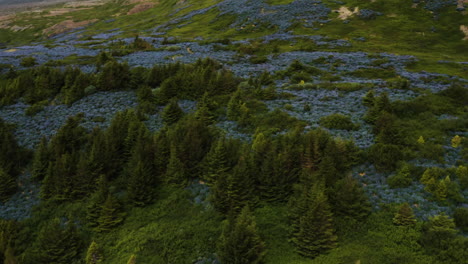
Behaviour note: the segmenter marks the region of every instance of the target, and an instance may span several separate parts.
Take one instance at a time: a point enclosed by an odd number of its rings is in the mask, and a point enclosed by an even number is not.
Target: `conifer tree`
[[[32,164],[32,170],[31,172],[33,177],[38,180],[42,181],[46,175],[49,163],[50,156],[47,145],[47,139],[43,136],[34,154]]]
[[[44,264],[56,263],[59,264],[67,264],[72,263],[78,256],[80,252],[81,240],[76,231],[74,224],[70,222],[66,223],[65,228],[57,217],[51,221],[43,228],[42,228],[37,237],[38,255],[37,263]]]
[[[112,194],[108,194],[107,198],[102,206],[100,214],[98,221],[99,225],[96,229],[99,232],[107,232],[111,230],[115,227],[119,225],[123,222],[125,213],[124,213],[120,203]]]
[[[227,214],[229,212],[230,206],[230,201],[228,193],[228,176],[229,175],[225,174],[219,176],[212,187],[211,192],[210,200],[214,207],[217,211],[223,214]]]
[[[233,215],[230,217],[227,224],[224,228],[218,244],[218,254],[219,258],[223,264],[257,264],[264,263],[265,246],[258,233],[255,221],[248,206],[245,206],[236,219]]]
[[[213,108],[212,104],[213,104],[209,98],[209,96],[208,92],[205,92],[201,99],[198,101],[197,106],[197,110],[195,113],[195,118],[196,118],[204,123],[208,125],[213,123],[215,117],[213,113]]]
[[[90,227],[97,227],[99,224],[99,218],[101,214],[102,206],[106,200],[109,194],[108,187],[108,183],[107,179],[105,175],[100,175],[100,176],[97,182],[97,189],[91,197],[86,209],[86,218]]]
[[[231,211],[238,212],[243,208],[248,205],[254,203],[254,183],[251,171],[250,170],[251,166],[248,162],[244,156],[241,156],[237,164],[234,168],[232,174],[228,176],[228,185],[227,194],[229,201]]]
[[[240,89],[237,89],[235,93],[231,96],[231,98],[228,103],[227,108],[227,114],[226,114],[228,119],[236,121],[237,120],[241,117],[241,107],[243,104],[242,97],[241,93],[242,93]]]
[[[219,139],[216,143],[212,145],[210,152],[206,155],[205,164],[202,177],[206,182],[207,184],[211,185],[215,182],[217,178],[225,174],[229,170],[227,156],[227,151],[225,145],[225,139]]]
[[[171,147],[170,157],[166,172],[165,178],[167,183],[176,185],[181,186],[185,186],[187,179],[187,177],[184,164],[182,163],[178,157],[177,147],[173,144]]]
[[[461,188],[464,189],[468,189],[468,167],[466,166],[460,165],[456,170],[456,175],[460,183]]]
[[[136,255],[132,254],[127,262],[127,264],[135,264],[137,263],[136,259]]]
[[[375,98],[375,94],[374,90],[369,90],[363,98],[363,105],[369,107],[373,106],[374,104]]]
[[[95,241],[92,241],[92,242],[89,247],[86,256],[86,264],[97,264],[102,263],[103,257],[100,249],[98,245]]]
[[[11,195],[15,193],[17,189],[16,179],[10,175],[1,167],[0,168],[0,202],[4,202],[8,200],[9,199]]]
[[[450,186],[451,182],[449,177],[448,176],[444,179],[439,180],[439,181],[436,188],[434,192],[435,197],[440,201],[442,201],[446,200],[448,191],[448,187]]]
[[[305,204],[306,206],[306,212],[297,219],[298,223],[298,229],[297,233],[293,234],[292,241],[295,245],[298,253],[306,257],[313,258],[317,257],[318,255],[336,247],[337,243],[337,237],[334,233],[334,230],[332,222],[332,215],[328,201],[323,189],[323,185],[315,184],[314,186],[307,196]]]
[[[371,208],[368,199],[358,181],[350,175],[336,183],[330,195],[330,201],[332,205],[333,210],[335,214],[344,217],[353,219],[357,221],[361,221],[365,219],[369,214]]]
[[[399,208],[393,219],[393,223],[396,225],[405,226],[413,226],[417,223],[416,222],[415,216],[412,209],[408,203],[403,203]]]
[[[390,186],[392,188],[402,188],[410,186],[412,182],[411,171],[411,170],[409,165],[405,163],[397,172],[396,174],[387,178],[387,182]]]
[[[162,114],[162,118],[165,124],[170,125],[174,124],[175,123],[181,119],[184,114],[184,113],[178,104],[178,102],[176,98],[172,98],[163,110]]]
[[[442,214],[430,217],[428,223],[424,226],[421,241],[422,244],[428,252],[433,254],[439,252],[439,250],[446,250],[449,246],[451,241],[455,236],[457,232],[455,228],[455,224],[453,219],[449,218],[444,212]]]
[[[142,161],[138,161],[130,173],[131,173],[128,183],[127,187],[129,199],[135,205],[140,206],[144,206],[152,202],[153,198],[154,186],[154,176],[150,167]]]

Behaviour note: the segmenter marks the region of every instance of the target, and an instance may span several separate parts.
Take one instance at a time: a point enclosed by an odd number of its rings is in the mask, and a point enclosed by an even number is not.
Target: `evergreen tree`
[[[92,242],[89,247],[86,256],[86,264],[97,264],[102,263],[103,257],[100,249],[98,245],[95,241],[92,241]]]
[[[243,105],[242,94],[241,96],[242,92],[239,88],[231,97],[231,98],[228,103],[227,108],[227,118],[234,121],[238,120],[241,116],[241,106]]]
[[[216,210],[219,212],[223,214],[227,214],[229,212],[230,206],[230,201],[228,193],[228,176],[229,175],[225,174],[224,175],[220,175],[215,182],[211,189],[211,194],[210,198],[211,202]]]
[[[177,149],[174,143],[171,147],[170,157],[169,162],[167,166],[166,174],[165,178],[167,183],[176,185],[181,186],[185,186],[187,182],[187,177],[184,164],[182,163],[178,157]]]
[[[213,102],[209,99],[209,95],[206,91],[203,96],[197,103],[197,110],[195,113],[195,118],[196,118],[204,123],[208,125],[213,123],[215,118],[215,116],[213,113]]]
[[[468,189],[468,167],[466,166],[460,165],[456,170],[456,175],[460,183],[461,188],[464,189]]]
[[[399,208],[398,212],[395,215],[393,219],[393,223],[396,225],[405,226],[413,226],[417,223],[416,222],[415,216],[412,209],[408,203],[403,203]]]
[[[70,222],[63,225],[58,218],[56,218],[49,222],[39,233],[37,238],[38,258],[36,263],[45,264],[55,263],[58,264],[66,264],[73,263],[77,258],[79,256],[81,244],[81,240],[76,231],[74,224]]]
[[[450,245],[450,241],[454,239],[457,232],[455,228],[455,224],[453,220],[443,213],[442,214],[431,217],[427,223],[423,228],[421,240],[422,245],[424,246],[428,253],[436,254],[442,250],[447,250]]]
[[[167,125],[171,125],[175,123],[181,119],[184,114],[184,113],[178,104],[178,102],[176,98],[172,98],[163,110],[162,114],[162,118],[165,124]]]
[[[31,172],[33,177],[38,180],[42,181],[46,175],[49,163],[50,156],[47,145],[47,140],[44,136],[40,142],[34,154],[32,163],[32,167]]]
[[[205,160],[205,164],[202,177],[206,182],[207,184],[211,185],[220,177],[226,173],[229,169],[227,157],[227,152],[225,144],[226,144],[224,139],[219,139],[216,143],[212,145],[211,149],[206,156]]]
[[[369,90],[363,98],[363,105],[369,107],[373,106],[374,104],[375,98],[375,94],[374,90]]]
[[[88,221],[89,226],[93,227],[97,227],[99,224],[99,218],[101,214],[102,206],[106,200],[109,194],[108,187],[108,183],[107,179],[105,175],[101,175],[97,182],[97,189],[92,196],[91,196],[86,209],[86,218]]]
[[[370,213],[371,207],[367,197],[364,192],[358,181],[350,175],[336,183],[330,195],[330,201],[335,215],[353,219],[357,221],[361,221],[365,219]]]
[[[0,168],[0,202],[4,202],[8,200],[11,196],[11,195],[15,193],[17,189],[16,179],[10,175],[1,167]]]
[[[127,264],[135,264],[137,263],[136,259],[136,255],[132,254],[127,262]]]
[[[100,214],[98,221],[99,225],[96,229],[99,232],[107,232],[111,230],[115,227],[119,225],[123,222],[125,213],[124,213],[120,203],[112,194],[108,194],[107,198],[102,206]]]
[[[391,188],[402,188],[410,186],[412,182],[411,171],[411,170],[409,165],[405,163],[398,171],[396,174],[387,178],[387,182]]]
[[[144,206],[151,203],[153,199],[154,187],[154,175],[152,174],[150,166],[149,166],[142,161],[139,161],[133,169],[129,178],[127,187],[129,199],[135,205],[140,206]]]
[[[327,198],[323,190],[323,187],[316,183],[306,198],[308,200],[305,202],[306,208],[305,213],[298,218],[298,232],[293,235],[292,241],[295,245],[298,253],[306,257],[315,258],[320,254],[336,247],[337,243],[337,237],[334,233],[332,221],[332,215]]]
[[[450,186],[451,182],[449,177],[448,176],[444,179],[439,180],[439,181],[435,190],[433,194],[439,201],[443,201],[446,200],[449,186]]]
[[[247,205],[254,203],[254,184],[252,174],[250,170],[251,166],[248,162],[244,156],[241,156],[237,164],[234,168],[232,174],[228,176],[227,189],[227,194],[229,201],[231,211],[238,212]]]
[[[218,254],[219,258],[223,264],[255,264],[264,263],[265,246],[258,233],[255,221],[247,205],[242,210],[239,216],[235,220],[232,215],[224,228],[218,246]]]

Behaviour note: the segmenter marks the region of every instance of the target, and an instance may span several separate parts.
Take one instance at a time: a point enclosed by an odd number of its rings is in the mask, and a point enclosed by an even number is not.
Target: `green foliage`
[[[117,226],[121,224],[124,220],[125,213],[120,203],[117,198],[115,198],[112,194],[108,194],[106,199],[101,208],[100,213],[98,220],[98,225],[96,229],[97,232],[108,232]]]
[[[440,214],[430,218],[428,223],[424,227],[423,233],[421,237],[421,242],[424,247],[429,254],[436,254],[444,250],[447,250],[450,245],[450,241],[454,239],[457,232],[455,228],[455,224],[453,220],[444,214]]]
[[[23,57],[20,63],[21,66],[26,67],[31,67],[36,65],[37,63],[35,58],[31,56],[29,57]]]
[[[298,253],[306,257],[313,258],[334,248],[337,246],[337,237],[334,233],[332,214],[327,198],[323,190],[323,186],[316,184],[310,189],[304,189],[305,194],[302,195],[302,200],[299,200],[295,206],[294,211],[294,216],[293,220],[297,228],[292,235],[291,241],[295,244]]]
[[[336,113],[321,118],[319,122],[320,125],[331,129],[353,130],[354,130],[358,129],[358,125],[355,125],[351,120],[349,116],[347,116],[337,113]]]
[[[413,226],[416,224],[416,220],[412,209],[408,203],[403,203],[399,208],[393,219],[393,223],[396,225],[405,226]]]
[[[363,189],[360,185],[358,181],[351,176],[348,176],[343,179],[339,181],[337,181],[334,187],[329,196],[330,198],[330,203],[332,206],[332,210],[336,216],[344,217],[346,219],[351,219],[359,222],[365,220],[370,213],[370,204],[366,195]]]
[[[410,186],[412,182],[411,171],[409,164],[405,163],[397,172],[397,173],[387,178],[387,182],[391,188],[403,188],[408,187]]]
[[[228,162],[227,152],[225,138],[219,140],[211,146],[210,152],[208,152],[205,159],[202,179],[208,184],[214,184],[219,177],[224,177],[226,172],[230,169]]]
[[[0,202],[4,202],[10,198],[10,196],[16,192],[17,188],[16,178],[11,175],[9,175],[1,166],[0,169]]]
[[[167,125],[171,125],[175,123],[179,120],[181,119],[184,114],[184,113],[180,107],[179,108],[178,102],[176,98],[172,98],[163,110],[162,115],[163,120]]]
[[[130,70],[128,64],[124,63],[122,64],[115,61],[110,61],[105,63],[101,71],[97,77],[97,84],[98,88],[105,91],[118,90],[123,90],[129,88],[130,80]]]
[[[101,251],[101,250],[98,245],[95,241],[92,241],[88,249],[86,256],[86,264],[97,264],[102,263],[103,259],[103,257]]]
[[[390,171],[395,169],[397,165],[398,161],[404,159],[404,156],[400,147],[396,145],[390,144],[386,144],[378,143],[371,146],[369,150],[369,160],[373,162],[377,169],[384,171]]]
[[[132,254],[129,259],[128,258],[127,264],[135,264],[137,263],[136,258],[137,260],[136,255]]]
[[[454,214],[454,220],[457,227],[464,232],[467,232],[468,230],[468,208],[460,207],[458,208],[456,208]]]
[[[239,264],[250,263],[254,264],[263,263],[265,252],[265,245],[258,233],[254,217],[252,216],[248,206],[245,206],[237,217],[231,216],[224,228],[218,244],[218,255],[221,262],[228,264]]]
[[[81,239],[77,232],[75,225],[71,222],[61,223],[57,217],[45,225],[40,231],[37,237],[36,243],[37,253],[37,258],[34,259],[35,263],[47,264],[50,263],[64,264],[71,263],[76,260],[79,256],[81,248]]]
[[[26,165],[29,159],[29,153],[24,149],[19,146],[13,134],[13,127],[7,124],[0,118],[0,168],[8,175],[14,179],[18,176],[20,172],[22,167]]]
[[[166,182],[173,185],[184,186],[187,184],[188,176],[184,165],[180,160],[178,156],[178,153],[177,149],[175,145],[171,145],[170,152],[170,156],[167,167],[166,172],[165,178]]]
[[[460,165],[456,170],[456,175],[460,183],[462,189],[468,189],[468,167],[466,166]]]
[[[374,90],[369,90],[363,98],[363,105],[368,107],[372,107],[374,105],[375,99],[375,94]]]

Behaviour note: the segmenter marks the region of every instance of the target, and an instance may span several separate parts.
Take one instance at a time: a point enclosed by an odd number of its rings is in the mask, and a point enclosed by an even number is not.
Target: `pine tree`
[[[298,218],[298,232],[293,235],[292,242],[296,245],[296,249],[298,253],[306,257],[315,258],[320,254],[336,247],[337,243],[337,237],[334,233],[332,221],[332,215],[327,198],[323,190],[323,186],[316,183],[306,198],[308,200],[305,202],[306,208],[305,213]]]
[[[454,239],[457,232],[455,228],[455,224],[453,219],[449,218],[445,213],[429,218],[428,222],[423,229],[423,233],[421,238],[421,242],[424,247],[429,253],[436,254],[441,250],[446,250],[450,245],[450,241]]]
[[[163,110],[162,114],[162,118],[165,124],[167,125],[171,125],[175,123],[181,119],[184,114],[184,113],[178,104],[178,102],[176,98],[172,98]]]
[[[254,183],[251,171],[250,172],[251,165],[249,164],[244,156],[241,156],[237,164],[234,168],[232,174],[228,176],[228,180],[227,185],[228,185],[227,194],[229,201],[231,211],[238,212],[247,205],[254,203]]]
[[[369,107],[373,106],[374,104],[375,98],[375,94],[374,90],[369,90],[363,98],[363,105]]]
[[[264,263],[265,246],[258,233],[255,221],[247,205],[242,210],[238,218],[230,217],[227,224],[224,228],[218,244],[218,254],[219,258],[223,264],[257,264]]]
[[[144,206],[151,203],[153,199],[154,185],[154,181],[150,166],[149,166],[142,161],[138,161],[136,165],[132,170],[127,186],[128,194],[130,201],[135,205],[140,206]]]
[[[368,199],[358,181],[350,175],[337,182],[334,187],[330,196],[330,201],[332,205],[333,210],[335,214],[344,217],[353,219],[357,221],[361,221],[365,219],[370,213],[371,208]]]
[[[206,156],[204,169],[202,178],[205,180],[207,184],[211,185],[215,182],[217,178],[225,174],[229,170],[227,158],[227,152],[224,139],[219,139],[216,143],[212,145],[210,152]]]
[[[456,175],[460,183],[461,188],[464,189],[468,189],[468,167],[466,166],[460,165],[456,170]]]
[[[120,203],[112,194],[108,194],[107,198],[102,206],[100,214],[98,221],[99,225],[96,229],[99,232],[107,232],[111,230],[115,227],[119,225],[123,222],[125,213],[124,213]]]
[[[443,179],[439,180],[439,181],[436,188],[434,192],[435,197],[440,201],[442,201],[446,200],[448,192],[448,189],[451,184],[451,181],[448,175],[445,179]]]
[[[49,163],[50,156],[47,145],[47,139],[43,136],[34,154],[32,164],[32,177],[33,177],[38,180],[41,181],[43,180],[47,172],[47,170]]]
[[[184,164],[182,163],[178,157],[177,149],[174,143],[171,147],[170,157],[169,162],[167,166],[166,174],[165,178],[167,183],[176,185],[181,186],[185,186],[187,181],[187,177]]]
[[[35,263],[46,264],[54,263],[61,264],[67,264],[72,263],[78,256],[80,252],[81,240],[76,231],[74,224],[69,222],[64,227],[58,218],[56,218],[49,222],[39,233],[37,239],[37,244],[39,252],[37,262]]]
[[[387,178],[387,182],[390,186],[392,188],[402,188],[410,186],[412,182],[410,166],[408,164],[404,164],[398,171],[396,174]]]
[[[132,254],[127,262],[127,264],[135,264],[137,263],[136,259],[136,255]]]
[[[88,249],[86,257],[86,264],[97,264],[102,263],[103,257],[100,249],[98,245],[95,241],[94,242],[93,240]]]
[[[101,214],[102,206],[106,200],[109,194],[108,187],[108,183],[107,179],[105,175],[101,175],[97,182],[97,189],[92,196],[91,196],[86,209],[86,218],[90,227],[97,227],[99,224],[99,218]]]
[[[216,210],[219,212],[223,214],[227,214],[229,211],[231,205],[228,193],[228,176],[229,175],[225,174],[224,175],[220,175],[215,182],[211,189],[211,194],[210,198],[211,202]]]
[[[399,208],[398,212],[395,215],[393,219],[393,223],[396,225],[405,226],[413,226],[417,223],[416,222],[415,216],[412,209],[408,203],[403,203]]]
[[[4,202],[8,200],[9,199],[11,195],[15,193],[17,189],[16,179],[10,175],[1,167],[0,168],[0,202]]]
[[[226,114],[228,119],[236,121],[237,120],[241,117],[241,107],[243,104],[241,93],[242,93],[240,89],[238,89],[231,97],[231,98],[228,103],[227,108],[227,114]]]

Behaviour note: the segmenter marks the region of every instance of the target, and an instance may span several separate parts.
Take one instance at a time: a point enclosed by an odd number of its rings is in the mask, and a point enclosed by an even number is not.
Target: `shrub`
[[[37,64],[37,63],[35,58],[30,56],[31,57],[25,57],[21,60],[20,65],[24,67],[31,67]]]
[[[410,168],[408,164],[405,164],[400,168],[396,174],[391,176],[387,178],[387,182],[391,188],[402,188],[410,186],[412,182],[411,172]]]
[[[319,122],[320,125],[330,129],[352,130],[356,130],[359,126],[355,124],[351,121],[350,117],[340,114],[336,113],[321,118]]]

